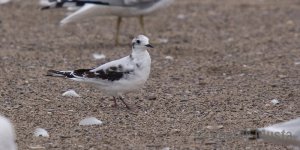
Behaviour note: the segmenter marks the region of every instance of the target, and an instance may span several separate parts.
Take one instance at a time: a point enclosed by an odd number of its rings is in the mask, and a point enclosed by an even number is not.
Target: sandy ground
[[[247,128],[256,128],[295,118],[300,115],[300,73],[300,2],[296,0],[195,0],[178,1],[169,8],[146,18],[147,34],[155,47],[150,53],[152,57],[152,68],[150,77],[142,91],[126,95],[126,101],[134,108],[130,112],[122,104],[117,108],[111,108],[112,100],[95,87],[63,79],[44,77],[47,69],[70,69],[92,67],[130,54],[130,39],[141,31],[136,18],[126,19],[121,29],[121,46],[114,47],[115,17],[97,17],[78,24],[72,24],[64,28],[58,28],[58,21],[66,15],[64,10],[39,11],[36,0],[20,0],[0,7],[0,17],[2,22],[0,26],[0,84],[0,112],[11,119],[15,125],[19,150],[37,148],[44,149],[62,149],[66,150],[85,149],[160,149],[167,147],[175,149],[288,149],[284,147],[262,142],[248,141],[238,134],[240,130]],[[99,126],[79,126],[79,120],[89,116],[96,117],[105,123]],[[49,138],[33,138],[33,130],[38,127],[45,128],[51,134]],[[62,97],[62,93],[69,89],[74,89],[83,97],[77,98]],[[94,60],[91,55],[96,52],[106,54],[106,59]],[[280,103],[274,106],[270,101],[277,98]],[[172,56],[175,60],[167,60],[164,56]],[[161,38],[168,39],[167,43],[159,42]]]

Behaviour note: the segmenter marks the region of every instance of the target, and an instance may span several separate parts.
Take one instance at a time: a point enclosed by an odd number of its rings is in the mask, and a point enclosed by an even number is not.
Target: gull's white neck
[[[140,49],[134,48],[132,49],[132,53],[131,55],[132,59],[131,59],[133,63],[138,64],[139,64],[141,68],[148,68],[150,69],[146,69],[150,71],[151,59],[150,55],[146,49]]]
[[[147,49],[132,48],[132,56],[135,58],[143,58],[146,54],[146,56],[150,54],[148,53]]]

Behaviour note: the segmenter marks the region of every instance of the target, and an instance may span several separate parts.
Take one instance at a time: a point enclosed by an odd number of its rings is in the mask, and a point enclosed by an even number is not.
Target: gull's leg
[[[122,17],[118,16],[117,20],[117,24],[116,29],[117,27],[116,31],[117,29],[116,34],[115,41],[115,45],[119,45],[119,33],[122,20]]]
[[[131,109],[130,108],[126,103],[122,97],[123,96],[119,96],[119,98],[125,105],[127,109]]]
[[[143,34],[146,34],[144,26],[144,16],[142,15],[138,17],[140,18],[139,19],[140,25],[142,29]]]
[[[113,96],[114,105],[113,103],[112,107],[117,107],[117,104],[115,96]]]

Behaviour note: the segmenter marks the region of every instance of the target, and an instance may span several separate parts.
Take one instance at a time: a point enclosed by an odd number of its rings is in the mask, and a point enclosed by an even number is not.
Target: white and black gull
[[[162,9],[170,5],[174,0],[40,0],[40,4],[43,8],[60,7],[65,7],[72,8],[81,7],[78,9],[69,9],[72,10],[77,10],[73,13],[72,13],[59,22],[62,26],[72,22],[77,22],[87,18],[98,16],[117,16],[116,34],[115,39],[115,44],[119,44],[119,33],[122,20],[123,17],[139,17],[139,22],[143,32],[145,35],[144,20],[144,16],[152,13],[158,11],[156,10]]]
[[[130,55],[120,59],[106,63],[98,67],[90,69],[79,69],[71,71],[64,71],[48,70],[47,75],[48,76],[65,77],[77,81],[93,84],[100,88],[104,92],[114,98],[114,106],[117,106],[116,98],[119,98],[125,105],[129,110],[129,106],[126,104],[121,95],[129,92],[137,90],[142,87],[149,77],[151,65],[151,59],[147,49],[154,48],[149,44],[149,40],[145,35],[140,35],[132,40],[132,52]]]

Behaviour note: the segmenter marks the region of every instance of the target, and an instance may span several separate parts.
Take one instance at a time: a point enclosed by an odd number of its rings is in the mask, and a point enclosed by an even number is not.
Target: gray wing
[[[95,0],[103,3],[107,3],[108,5],[115,6],[124,6],[122,7],[131,6],[143,5],[148,4],[153,4],[161,0]]]

